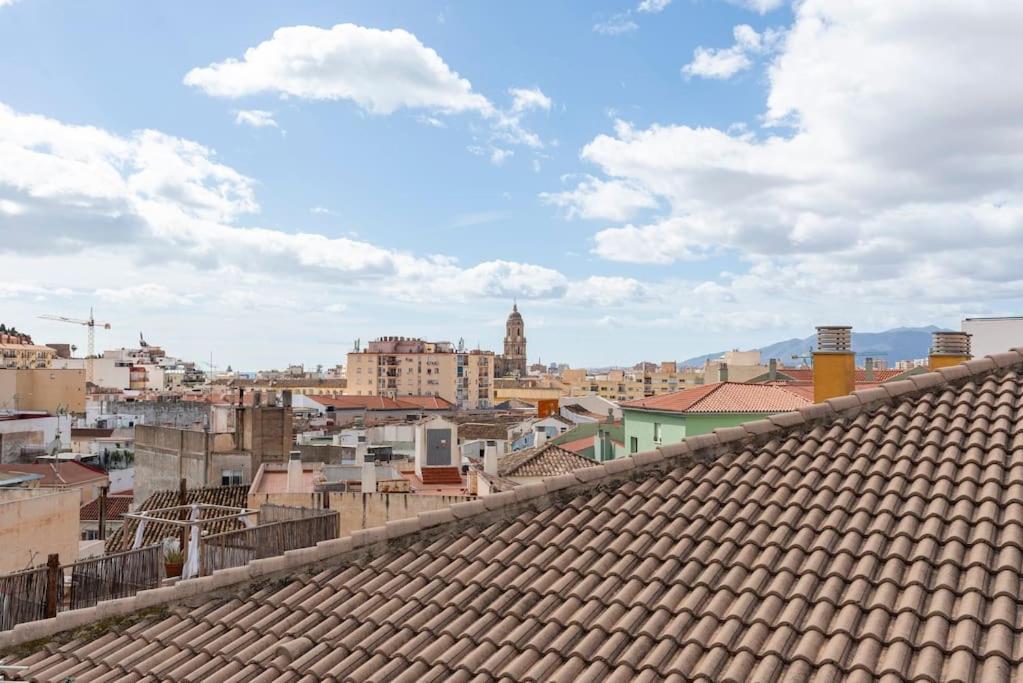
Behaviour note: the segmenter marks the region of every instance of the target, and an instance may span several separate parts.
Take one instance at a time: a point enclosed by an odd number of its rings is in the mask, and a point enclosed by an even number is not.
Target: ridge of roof
[[[19,624],[12,630],[0,632],[0,653],[36,651],[46,643],[42,641],[60,633],[77,631],[98,621],[113,620],[125,626],[136,612],[139,618],[162,606],[308,571],[327,561],[372,559],[387,551],[405,548],[426,537],[431,538],[449,532],[513,517],[531,509],[540,510],[600,486],[615,486],[684,465],[710,461],[740,446],[760,446],[775,438],[805,431],[821,424],[851,417],[902,400],[965,384],[976,379],[1016,366],[1023,370],[1023,346],[1006,351],[835,398],[800,409],[687,438],[681,442],[607,462],[475,500],[453,504],[447,508],[419,513],[416,517],[391,521],[382,526],[355,531],[349,536],[323,541],[312,547],[287,551],[282,555],[252,561],[248,565],[215,571],[212,575],[180,581],[170,586],[141,591],[133,596],[101,602],[91,607],[59,613],[55,618]]]

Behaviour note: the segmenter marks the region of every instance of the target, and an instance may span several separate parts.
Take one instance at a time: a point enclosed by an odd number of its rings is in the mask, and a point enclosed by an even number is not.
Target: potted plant
[[[178,539],[169,538],[164,540],[163,545],[163,550],[165,570],[166,577],[180,577],[183,569],[184,557]]]

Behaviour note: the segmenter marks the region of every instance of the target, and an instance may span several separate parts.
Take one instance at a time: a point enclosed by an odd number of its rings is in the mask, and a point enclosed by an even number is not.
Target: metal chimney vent
[[[817,350],[820,352],[847,352],[851,351],[851,326],[817,326]]]
[[[930,351],[931,355],[944,355],[969,356],[971,352],[970,334],[962,332],[934,332],[932,335],[932,347]]]

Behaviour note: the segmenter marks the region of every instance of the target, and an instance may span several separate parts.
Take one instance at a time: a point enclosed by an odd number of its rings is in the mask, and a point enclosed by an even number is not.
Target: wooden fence
[[[162,578],[163,562],[162,546],[158,544],[134,550],[126,551],[78,562],[71,565],[70,610],[93,606],[99,601],[131,596],[139,591],[158,587]]]
[[[53,562],[51,557],[51,562],[43,566],[0,576],[0,631],[13,629],[17,624],[40,620],[54,616],[63,598],[63,572],[58,561]]]
[[[314,546],[320,541],[337,538],[339,531],[339,512],[330,510],[265,505],[260,508],[260,521],[279,520],[246,529],[226,532],[202,538],[200,542],[200,573],[206,576],[219,569],[242,566],[253,560],[280,555],[288,550]]]

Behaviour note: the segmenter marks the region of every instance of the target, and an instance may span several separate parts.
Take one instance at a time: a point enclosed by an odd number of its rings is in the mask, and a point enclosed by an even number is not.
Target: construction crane
[[[90,314],[87,320],[78,319],[54,315],[40,315],[38,318],[81,325],[88,327],[88,338],[86,364],[86,376],[87,382],[93,381],[93,373],[92,360],[95,355],[95,329],[98,325],[103,329],[111,330],[111,324],[95,321],[92,308],[90,306]]]

